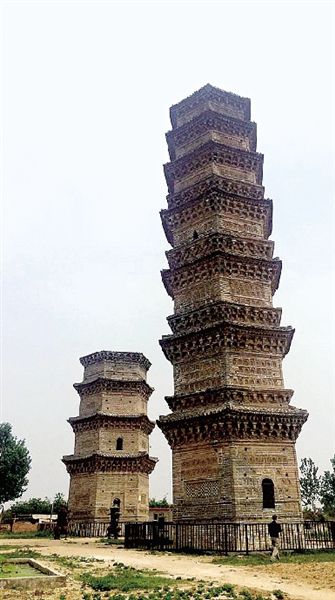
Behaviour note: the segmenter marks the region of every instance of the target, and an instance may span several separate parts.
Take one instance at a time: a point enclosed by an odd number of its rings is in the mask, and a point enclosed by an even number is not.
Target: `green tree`
[[[335,516],[335,455],[330,460],[332,467],[332,471],[325,471],[325,472],[321,480],[321,502],[324,510],[327,514],[331,516]]]
[[[305,458],[301,460],[300,471],[301,476],[300,478],[301,498],[303,507],[314,512],[316,511],[316,505],[320,500],[320,489],[321,479],[318,473],[318,468],[311,458]]]
[[[155,498],[149,499],[149,506],[152,507],[169,507],[169,502],[168,504],[167,500],[165,496],[164,498],[160,500],[156,500]]]
[[[18,501],[13,504],[8,512],[13,515],[20,515],[43,514],[50,514],[51,510],[51,501],[47,498],[43,499],[39,498],[32,498],[25,501]]]
[[[55,496],[53,501],[48,498],[47,497],[43,499],[39,498],[31,498],[25,501],[19,501],[13,504],[8,512],[12,515],[19,515],[42,514],[50,514],[52,509],[53,513],[57,513],[60,507],[67,503],[62,493],[57,493]]]
[[[61,507],[67,504],[67,503],[63,494],[64,493],[58,493],[56,494],[53,501],[53,510],[56,514],[60,508]]]
[[[28,483],[27,475],[30,469],[31,459],[24,440],[18,440],[12,433],[12,426],[8,423],[0,423],[0,504],[20,497],[25,490]]]

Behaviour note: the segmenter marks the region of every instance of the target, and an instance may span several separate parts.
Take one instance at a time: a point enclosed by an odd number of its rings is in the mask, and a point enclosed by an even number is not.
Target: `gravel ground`
[[[102,573],[116,561],[138,568],[156,569],[166,574],[176,577],[201,579],[218,583],[228,583],[264,592],[269,592],[279,588],[286,593],[290,600],[335,600],[335,564],[330,562],[299,564],[271,563],[267,566],[250,567],[212,564],[212,558],[195,556],[179,555],[171,553],[152,553],[143,551],[127,550],[121,547],[104,545],[93,540],[53,540],[36,538],[29,540],[3,540],[4,544],[18,545],[23,547],[28,545],[43,555],[42,562],[69,576],[66,588],[53,591],[42,591],[35,594],[15,591],[0,591],[0,600],[30,600],[39,598],[47,600],[59,600],[61,592],[65,594],[67,600],[81,600],[80,584],[71,577],[71,569],[50,559],[52,554],[67,557],[86,557],[89,561],[81,565],[81,570],[98,571]],[[93,558],[102,562],[89,562]]]

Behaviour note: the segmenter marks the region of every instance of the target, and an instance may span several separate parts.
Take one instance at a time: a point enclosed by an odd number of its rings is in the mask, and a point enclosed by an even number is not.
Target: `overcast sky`
[[[169,160],[164,133],[170,128],[168,108],[207,83],[251,98],[252,118],[258,125],[258,151],[265,154],[263,179],[267,197],[273,198],[275,255],[283,259],[283,272],[273,305],[283,307],[282,323],[296,328],[290,353],[284,361],[285,386],[296,391],[291,403],[311,413],[297,444],[298,457],[311,456],[322,470],[330,468],[329,458],[334,454],[335,425],[334,406],[334,103],[334,2],[312,2],[133,2],[32,2],[2,2],[3,163],[3,273],[2,418],[13,425],[14,434],[25,439],[33,460],[29,486],[24,496],[53,496],[57,491],[68,492],[68,477],[60,456],[73,453],[74,437],[66,418],[78,415],[79,397],[71,385],[83,379],[79,357],[100,349],[143,352],[152,362],[147,381],[156,389],[148,406],[152,419],[169,411],[163,397],[173,392],[172,368],[160,350],[158,339],[169,331],[165,318],[174,310],[160,279],[160,269],[167,267],[164,252],[169,248],[160,223],[159,210],[166,207],[166,188],[162,165]],[[160,458],[151,479],[150,496],[171,498],[170,449],[157,428],[151,436],[151,454]]]

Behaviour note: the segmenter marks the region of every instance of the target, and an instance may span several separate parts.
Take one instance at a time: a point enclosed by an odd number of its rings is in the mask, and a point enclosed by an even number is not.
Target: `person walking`
[[[268,531],[271,538],[272,546],[271,560],[279,559],[279,536],[282,531],[282,527],[281,526],[277,521],[277,515],[273,515],[272,520],[268,525]]]

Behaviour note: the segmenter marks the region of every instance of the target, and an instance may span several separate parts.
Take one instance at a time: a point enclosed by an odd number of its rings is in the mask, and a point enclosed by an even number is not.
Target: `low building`
[[[173,506],[149,506],[149,521],[157,521],[158,519],[163,517],[166,521],[172,521],[173,519]]]

